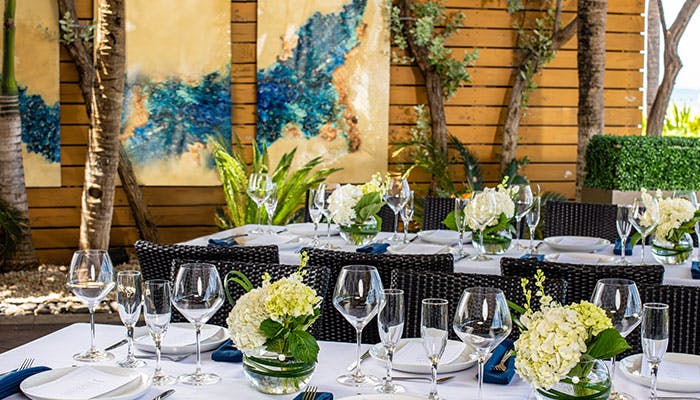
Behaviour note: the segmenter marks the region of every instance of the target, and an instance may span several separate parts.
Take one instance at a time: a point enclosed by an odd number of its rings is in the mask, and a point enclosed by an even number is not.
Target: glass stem
[[[328,241],[330,241],[330,232],[331,222],[330,217],[327,217],[327,234],[326,236]]]
[[[655,400],[657,397],[656,390],[659,364],[656,362],[650,362],[651,376],[650,398],[650,400]]]
[[[627,237],[625,236],[621,236],[621,260],[623,264],[626,262],[626,245]]]
[[[463,237],[464,231],[460,229],[458,243],[459,254],[462,255],[463,253]]]
[[[409,221],[406,221],[408,220],[402,218],[404,231],[404,235],[403,242],[406,243],[408,242],[407,236],[408,234],[408,227]]]
[[[201,374],[201,358],[200,343],[201,329],[201,325],[195,325],[196,339],[196,368],[195,375],[197,375]]]
[[[153,338],[155,343],[156,355],[156,364],[154,374],[155,377],[160,376],[162,375],[161,368],[161,338],[159,334],[158,336]]]
[[[273,233],[272,228],[272,214],[270,213],[268,213],[268,231],[271,233]]]
[[[482,393],[483,383],[484,371],[485,357],[481,355],[479,355],[478,364],[478,398],[482,400]]]
[[[645,247],[646,237],[645,235],[641,235],[641,265],[645,265]]]
[[[129,361],[133,361],[134,360],[133,347],[133,340],[134,326],[132,325],[127,325],[127,355],[126,359]]]
[[[257,216],[257,225],[259,229],[261,222],[261,216],[262,206],[260,205],[258,205]]]
[[[437,382],[438,364],[439,358],[433,357],[431,360],[431,389],[429,399],[439,399],[437,386]]]
[[[616,393],[614,389],[615,366],[615,364],[616,360],[614,356],[610,359],[611,365],[610,377],[611,387],[611,394],[612,394]]]
[[[516,241],[518,241],[519,243],[520,237],[520,226],[521,218],[518,218],[516,215]],[[520,246],[520,244],[517,245]]]
[[[318,230],[318,222],[314,221],[314,240],[313,238],[314,247],[318,245],[319,241]]]
[[[479,255],[481,257],[483,257],[485,253],[485,250],[483,245],[484,229],[483,227],[480,231],[479,244],[480,244]]]
[[[385,386],[389,387],[392,386],[392,372],[393,364],[394,346],[387,346],[387,361],[386,366],[387,368],[385,382]]]
[[[393,237],[395,240],[398,236],[398,221],[399,215],[396,211],[394,214],[394,233]]]
[[[363,377],[361,370],[361,340],[363,327],[358,327],[360,328],[356,328],[357,340],[357,355],[355,368],[352,374],[356,381],[360,381]]]
[[[530,255],[536,255],[536,254],[533,241],[535,228],[534,226],[528,225],[529,227],[530,236],[529,241],[529,249]]]
[[[90,353],[92,353],[96,352],[95,341],[95,324],[94,320],[95,306],[89,306],[90,318],[90,327],[91,331],[90,342]]]

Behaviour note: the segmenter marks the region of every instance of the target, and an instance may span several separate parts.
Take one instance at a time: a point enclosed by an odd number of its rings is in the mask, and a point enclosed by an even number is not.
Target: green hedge
[[[588,145],[585,153],[587,175],[584,183],[585,187],[613,190],[640,190],[640,188],[670,190],[700,190],[700,139],[680,137],[622,136],[594,135]]]

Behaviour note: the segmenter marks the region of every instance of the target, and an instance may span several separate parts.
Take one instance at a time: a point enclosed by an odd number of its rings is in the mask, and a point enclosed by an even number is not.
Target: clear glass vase
[[[347,226],[339,226],[340,236],[349,244],[357,246],[363,246],[368,244],[375,238],[379,231],[379,225],[377,220],[374,216],[370,216],[363,224],[355,224]]]
[[[687,233],[681,237],[678,243],[676,243],[671,246],[665,243],[662,243],[653,238],[651,242],[651,251],[655,259],[660,263],[666,265],[678,265],[686,263],[690,258],[693,248],[693,243],[691,235]]]
[[[495,233],[485,233],[483,240],[483,253],[491,255],[499,255],[504,253],[510,249],[512,242],[512,235],[510,231],[505,229]],[[480,234],[478,231],[474,231],[472,235],[472,244],[476,250],[480,250],[481,246],[480,241]]]
[[[266,352],[261,355],[243,355],[243,367],[244,373],[249,382],[260,392],[270,394],[288,394],[297,392],[304,389],[309,382],[315,369],[315,363],[302,362],[276,353]]]
[[[593,360],[580,362],[566,377],[549,389],[542,388],[534,390],[535,398],[540,400],[608,400],[611,388],[611,380],[607,366],[600,360]]]

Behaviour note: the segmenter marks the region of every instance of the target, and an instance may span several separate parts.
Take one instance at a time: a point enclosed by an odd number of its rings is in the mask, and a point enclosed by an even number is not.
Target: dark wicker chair
[[[447,197],[439,197],[429,196],[425,198],[424,206],[422,230],[427,230],[448,229],[442,222],[448,214],[454,210],[455,199]]]
[[[390,207],[385,204],[380,210],[377,215],[382,219],[381,229],[380,230],[384,232],[394,232],[394,214]],[[308,207],[309,201],[309,192],[307,191],[305,200],[304,213],[304,222],[312,222]]]
[[[700,287],[662,285],[645,287],[642,294],[644,302],[657,302],[669,304],[669,339],[668,352],[686,353],[700,355],[700,314],[698,314],[698,305],[700,305]],[[642,351],[641,347],[637,348],[632,348],[638,353]],[[640,336],[639,330],[630,335]]]
[[[192,262],[203,262],[215,265],[222,280],[230,270],[236,270],[242,272],[256,288],[262,284],[262,276],[266,271],[270,274],[272,281],[288,276],[297,270],[300,266],[296,265],[273,264],[221,261],[179,260],[174,260],[171,274],[173,283],[180,264]],[[330,283],[330,269],[322,267],[309,267],[307,273],[304,278],[304,282],[316,290],[317,294],[325,299],[328,294]],[[225,301],[223,305],[207,323],[227,327],[226,320],[232,308],[229,302]],[[246,293],[238,284],[229,285],[232,297],[235,301]],[[173,322],[186,321],[184,317],[173,308]],[[315,335],[320,329],[320,320],[317,320],[312,327],[310,332]]]
[[[308,265],[326,267],[331,270],[331,289],[328,297],[324,299],[320,325],[323,330],[317,338],[321,340],[345,342],[356,342],[356,336],[354,330],[333,305],[332,293],[336,283],[339,273],[343,266],[358,264],[375,266],[380,274],[384,287],[388,288],[391,283],[391,270],[397,269],[428,271],[452,272],[454,268],[453,256],[449,254],[422,255],[370,254],[306,248],[301,250],[309,255]],[[363,343],[377,343],[379,339],[375,318],[363,329]]]
[[[613,242],[619,237],[616,228],[616,220],[617,206],[610,204],[602,204],[548,201],[545,206],[544,215],[543,231],[544,237],[571,235],[572,236],[586,236],[597,237],[607,239]]]
[[[394,270],[392,274],[392,287],[404,290],[404,300],[406,316],[404,327],[404,337],[420,337],[421,300],[425,298],[434,297],[447,299],[449,303],[449,317],[453,319],[458,303],[465,288],[476,286],[493,287],[500,288],[504,293],[507,299],[523,305],[525,301],[520,279],[513,277],[504,277],[496,275],[410,271]],[[546,279],[545,284],[545,291],[556,301],[565,302],[567,281],[559,279]],[[514,327],[510,337],[515,339],[519,334],[518,329]],[[459,340],[451,328],[449,330],[450,337]],[[532,306],[539,309],[538,301],[534,299]],[[530,286],[534,289],[534,284],[531,279]]]
[[[173,260],[178,259],[209,261],[226,261],[249,262],[277,264],[279,260],[278,246],[253,246],[215,247],[160,244],[140,240],[135,243],[135,248],[144,280],[155,279],[169,279]]]

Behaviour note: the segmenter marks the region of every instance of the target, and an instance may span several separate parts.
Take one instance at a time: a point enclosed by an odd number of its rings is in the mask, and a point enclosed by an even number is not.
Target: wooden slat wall
[[[505,11],[505,0],[445,0],[450,11],[464,11],[466,27],[448,42],[457,57],[477,47],[480,54],[477,65],[471,69],[473,83],[463,88],[448,102],[446,113],[450,131],[477,153],[483,162],[487,180],[494,181],[498,178],[498,156],[500,145],[498,126],[507,96],[515,54],[516,35],[511,18]],[[577,89],[575,38],[558,53],[557,57],[537,79],[540,88],[532,95],[529,109],[522,123],[518,156],[527,155],[532,162],[525,171],[530,179],[541,184],[543,188],[573,195],[577,136],[576,121]],[[67,263],[77,243],[80,218],[80,198],[83,179],[87,129],[87,119],[77,81],[77,72],[67,53],[61,52],[61,102],[62,188],[29,188],[30,215],[35,245],[42,263]],[[609,3],[606,84],[606,131],[615,134],[639,134],[641,121],[642,87],[643,45],[643,0],[617,0]],[[220,187],[145,187],[143,192],[158,225],[164,242],[175,242],[214,231],[213,210],[224,202]],[[231,0],[233,128],[245,144],[248,158],[255,130],[256,1]],[[390,96],[390,142],[395,143],[406,138],[414,121],[412,106],[426,101],[420,73],[412,66],[392,65]],[[130,246],[138,237],[123,191],[118,187],[111,240],[113,246]],[[77,0],[79,19],[92,19],[92,0]],[[576,0],[565,0],[564,21],[573,19]],[[429,177],[417,171],[412,177],[413,183],[423,186]],[[458,181],[463,178],[463,170],[458,164],[449,167]],[[389,169],[401,168],[402,159],[390,160]],[[530,7],[535,9],[539,3],[531,0]]]

